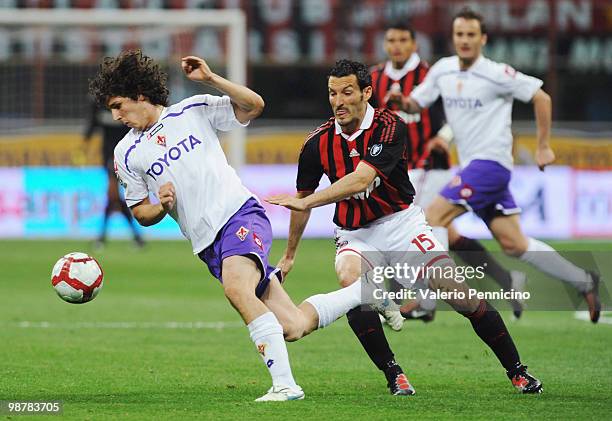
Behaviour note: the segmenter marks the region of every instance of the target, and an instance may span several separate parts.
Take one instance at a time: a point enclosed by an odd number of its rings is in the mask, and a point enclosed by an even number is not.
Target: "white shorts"
[[[423,210],[418,205],[412,205],[407,209],[379,219],[360,229],[352,230],[336,228],[336,266],[344,256],[355,255],[361,258],[364,266],[363,271],[368,272],[376,267],[385,266],[394,266],[398,263],[417,267],[422,266],[426,267],[432,265],[441,260],[448,262],[449,258],[444,247],[433,234],[431,228],[426,221]]]
[[[415,188],[416,192],[414,203],[424,209],[428,207],[444,186],[450,182],[455,172],[451,170],[430,170],[426,171],[422,169],[413,169],[408,172],[410,180]]]

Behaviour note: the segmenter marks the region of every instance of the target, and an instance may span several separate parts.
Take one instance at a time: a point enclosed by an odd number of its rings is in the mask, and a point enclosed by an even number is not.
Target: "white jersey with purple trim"
[[[171,181],[176,189],[176,205],[171,215],[178,223],[183,234],[191,241],[193,252],[197,254],[213,242],[217,233],[229,219],[253,194],[244,186],[233,168],[228,164],[217,135],[217,130],[226,131],[243,126],[236,118],[229,96],[196,95],[163,109],[158,121],[145,131],[131,130],[117,145],[114,152],[116,173],[125,190],[125,199],[128,206],[136,205],[152,193],[157,197],[160,186]]]
[[[513,98],[528,103],[543,84],[541,80],[524,74],[503,63],[498,63],[481,56],[474,63],[470,68],[464,71],[460,70],[458,56],[452,56],[441,59],[432,66],[423,82],[411,92],[411,97],[422,107],[430,107],[441,95],[447,120],[453,131],[461,166],[465,168],[473,159],[494,160],[509,169],[513,167],[511,121]]]

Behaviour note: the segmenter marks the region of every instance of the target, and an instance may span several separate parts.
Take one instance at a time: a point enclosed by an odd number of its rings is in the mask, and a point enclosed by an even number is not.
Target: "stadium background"
[[[525,211],[523,218],[528,233],[547,238],[612,237],[612,102],[609,98],[612,67],[612,4],[604,0],[438,1],[322,0],[76,1],[15,1],[4,2],[4,11],[28,8],[121,9],[147,8],[168,9],[207,9],[240,7],[247,17],[248,84],[266,99],[266,111],[248,130],[245,173],[248,185],[261,197],[279,191],[293,192],[296,157],[306,134],[330,115],[325,86],[325,72],[337,57],[349,57],[373,64],[383,60],[382,39],[386,22],[404,18],[416,28],[420,56],[431,62],[451,52],[449,40],[450,17],[459,8],[468,3],[484,13],[490,33],[485,55],[542,78],[553,99],[554,123],[552,144],[557,156],[557,166],[542,173],[533,170],[534,131],[533,112],[530,104],[514,103],[515,158],[518,166],[512,187]],[[89,147],[87,156],[81,155],[82,135],[88,110],[87,83],[103,56],[115,54],[123,48],[140,47],[164,63],[169,72],[173,100],[198,91],[198,87],[183,82],[177,65],[180,55],[193,52],[208,59],[216,71],[225,72],[227,45],[224,31],[207,28],[177,33],[156,33],[125,27],[92,30],[88,28],[17,27],[6,25],[1,28],[0,59],[0,174],[6,182],[0,188],[0,237],[93,237],[99,226],[104,206],[105,181],[97,146]],[[333,207],[316,210],[306,236],[329,237],[333,229],[328,222]],[[175,222],[166,220],[163,224],[143,230],[148,238],[180,237]],[[467,215],[459,223],[465,234],[482,237],[487,235],[482,223]],[[269,207],[277,237],[286,235],[288,212]],[[128,232],[121,218],[111,220],[110,233],[123,238]]]
[[[102,56],[116,54],[123,48],[141,46],[169,69],[173,100],[200,91],[177,71],[180,55],[193,52],[208,59],[214,69],[226,73],[227,47],[225,32],[204,27],[195,32],[177,26],[174,34],[157,28],[100,28],[0,25],[0,306],[0,400],[62,401],[66,419],[406,419],[611,419],[612,319],[607,311],[595,327],[571,306],[562,311],[540,311],[532,305],[516,323],[504,300],[493,304],[499,308],[531,372],[543,380],[546,392],[540,396],[515,396],[495,356],[477,338],[464,318],[439,310],[434,323],[406,323],[403,333],[387,332],[388,341],[417,390],[417,395],[403,400],[391,395],[344,319],[300,342],[288,344],[293,372],[308,396],[304,402],[262,407],[251,401],[269,388],[269,378],[239,316],[226,302],[221,288],[191,251],[172,220],[143,230],[148,242],[144,249],[134,249],[123,221],[117,215],[109,229],[110,240],[104,249],[92,248],[104,213],[106,180],[95,144],[82,156],[82,137],[88,112],[87,83]],[[306,133],[329,116],[324,74],[336,58],[349,56],[373,64],[383,59],[381,44],[385,22],[404,17],[417,29],[421,55],[431,62],[449,53],[450,18],[456,9],[468,3],[485,14],[491,32],[486,54],[542,78],[554,101],[553,146],[559,160],[542,174],[533,167],[534,127],[532,106],[516,103],[514,126],[517,170],[512,187],[525,211],[522,221],[530,233],[548,241],[572,260],[595,260],[600,273],[612,274],[612,107],[610,83],[612,68],[612,2],[593,0],[487,0],[473,1],[403,0],[95,0],[3,0],[0,13],[37,8],[98,10],[131,8],[176,9],[242,7],[248,22],[248,83],[266,99],[266,111],[247,131],[247,166],[241,169],[244,180],[259,196],[293,190],[296,157]],[[307,234],[322,238],[305,240],[285,287],[295,301],[336,288],[330,216],[332,207],[316,210]],[[97,257],[105,271],[105,287],[97,299],[83,306],[68,305],[55,296],[48,280],[52,266],[62,254],[79,250]],[[526,271],[533,295],[560,297],[579,307],[580,299],[526,265],[506,258],[492,241],[483,242],[506,267]],[[268,208],[278,238],[286,231],[288,214],[280,208]],[[487,236],[478,220],[464,217],[461,229],[466,234]],[[275,240],[270,261],[277,262],[286,243]],[[486,278],[483,285],[491,290],[498,286]],[[603,308],[610,310],[609,294]]]

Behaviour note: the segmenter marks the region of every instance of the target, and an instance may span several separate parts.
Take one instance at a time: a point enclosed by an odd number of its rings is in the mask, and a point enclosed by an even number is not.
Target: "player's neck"
[[[480,56],[476,56],[478,57],[466,59],[464,58],[459,58],[460,69],[461,71],[465,71],[472,67],[476,61],[477,61]]]
[[[151,105],[151,108],[147,114],[148,114],[147,122],[147,126],[145,130],[147,130],[156,123],[159,119],[164,108],[162,105]]]
[[[393,61],[391,62],[394,69],[399,70],[400,70],[404,67],[408,60],[404,60],[406,61],[395,62]]]

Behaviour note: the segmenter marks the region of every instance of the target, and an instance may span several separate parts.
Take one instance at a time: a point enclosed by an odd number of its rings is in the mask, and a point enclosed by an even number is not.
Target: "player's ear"
[[[481,46],[483,46],[483,48],[486,44],[488,39],[487,34],[483,34],[481,40]]]
[[[371,98],[372,94],[372,86],[366,86],[363,90],[363,95],[366,102]]]

